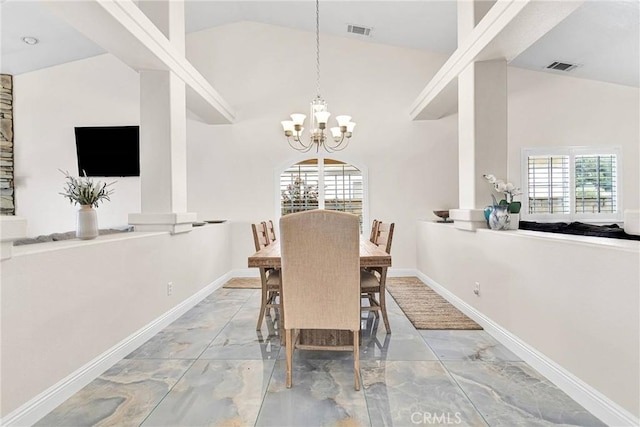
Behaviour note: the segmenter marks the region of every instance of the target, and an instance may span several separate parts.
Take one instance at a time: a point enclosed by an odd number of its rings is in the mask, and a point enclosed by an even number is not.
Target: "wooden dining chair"
[[[276,241],[276,234],[273,222],[272,220],[268,220],[266,223],[267,231],[267,235],[270,242],[271,243]]]
[[[260,330],[264,319],[265,313],[270,317],[270,309],[272,308],[280,310],[281,306],[281,301],[280,294],[281,290],[280,281],[280,271],[276,269],[266,268],[259,268],[260,272],[261,286],[262,291],[261,304],[256,330]],[[269,245],[267,227],[265,222],[251,224],[256,252]],[[282,324],[282,313],[279,312],[279,323]],[[280,327],[281,332],[284,330]]]
[[[259,223],[253,223],[251,224],[253,235],[255,248],[257,252],[258,251],[266,246],[268,246],[270,242],[267,232],[266,224],[264,221]]]
[[[361,277],[361,298],[368,300],[369,304],[361,307],[361,311],[374,311],[377,317],[381,312],[387,334],[391,333],[386,307],[386,285],[387,267],[372,267],[367,269],[362,269],[360,273]],[[378,222],[377,227],[376,239],[375,243],[390,255],[395,223],[387,224],[389,223]]]
[[[313,210],[286,215],[280,219],[280,237],[282,270],[283,307],[285,316],[286,374],[286,388],[292,387],[292,364],[294,349],[353,351],[354,363],[354,382],[356,391],[360,389],[359,366],[360,294],[359,220],[357,216],[342,212],[322,210]],[[350,331],[353,338],[352,345],[336,346],[327,346],[307,344],[300,341],[300,333],[301,329]]]
[[[370,234],[370,238],[369,240],[373,243],[375,243],[375,240],[377,236],[377,232],[378,220],[374,219],[372,223],[372,225]]]

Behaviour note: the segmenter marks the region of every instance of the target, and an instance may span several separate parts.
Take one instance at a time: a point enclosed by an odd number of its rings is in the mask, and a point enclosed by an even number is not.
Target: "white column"
[[[486,227],[483,210],[491,201],[492,188],[481,175],[492,174],[506,179],[507,159],[507,66],[504,58],[488,61],[474,62],[458,75],[458,104],[459,172],[459,209],[452,210],[451,217],[459,229],[472,230]],[[467,36],[488,10],[493,3],[482,0],[471,1],[462,0],[458,1],[458,17],[459,23],[458,36],[460,40]]]
[[[138,231],[170,231],[174,233],[190,231],[192,222],[196,221],[196,214],[187,212],[187,170],[186,147],[186,94],[185,83],[171,71],[150,70],[140,72],[140,155],[141,177],[141,213],[133,213],[129,215],[129,221]],[[180,1],[154,1],[139,1],[139,7],[169,39],[179,51],[184,52],[184,4]]]

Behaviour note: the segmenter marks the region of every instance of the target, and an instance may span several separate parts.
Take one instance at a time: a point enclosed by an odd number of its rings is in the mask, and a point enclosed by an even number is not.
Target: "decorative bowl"
[[[432,212],[442,220],[438,222],[450,222],[448,221],[449,215],[449,210],[435,210]]]

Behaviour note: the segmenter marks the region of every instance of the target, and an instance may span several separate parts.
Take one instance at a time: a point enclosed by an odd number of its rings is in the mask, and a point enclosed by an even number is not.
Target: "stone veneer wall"
[[[12,75],[1,74],[0,77],[0,215],[15,215],[14,194],[14,173],[13,128],[13,96]]]

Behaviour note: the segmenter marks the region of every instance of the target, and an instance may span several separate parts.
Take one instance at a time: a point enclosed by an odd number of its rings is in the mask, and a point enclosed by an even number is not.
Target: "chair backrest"
[[[280,218],[280,238],[282,267],[281,280],[283,296],[285,329],[336,329],[356,331],[360,329],[360,278],[359,255],[359,220],[357,216],[342,212],[322,210],[313,210],[286,215]]]
[[[377,236],[377,232],[378,220],[374,219],[372,223],[371,231],[370,234],[370,238],[369,240],[374,244]]]
[[[389,223],[378,222],[377,229],[377,235],[375,243],[379,246],[383,248],[389,255],[391,251],[391,246],[393,237],[394,227],[395,223],[387,224]]]
[[[267,230],[265,222],[259,223],[253,223],[251,224],[253,235],[254,240],[255,250],[258,251],[268,245],[269,245],[269,241],[267,233]]]
[[[270,241],[271,242],[275,242],[276,240],[276,235],[274,225],[272,220],[268,220],[266,223],[267,230],[267,234]]]

